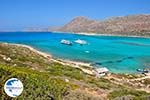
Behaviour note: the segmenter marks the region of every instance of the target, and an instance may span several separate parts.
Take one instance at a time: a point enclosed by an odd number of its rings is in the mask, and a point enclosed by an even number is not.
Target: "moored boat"
[[[146,73],[150,73],[150,69],[145,68],[143,69],[137,69],[137,72]]]
[[[88,43],[84,40],[77,39],[77,40],[74,41],[74,42],[79,44],[82,45],[86,44]]]
[[[72,42],[68,40],[62,39],[60,43],[62,44],[71,45],[72,45]]]

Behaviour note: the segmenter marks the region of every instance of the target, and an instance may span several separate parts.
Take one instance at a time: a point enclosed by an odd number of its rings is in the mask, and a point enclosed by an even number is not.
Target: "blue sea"
[[[150,66],[150,38],[138,38],[128,37],[108,36],[90,36],[73,34],[63,33],[42,32],[1,32],[0,35],[0,42],[5,42],[23,44],[31,46],[39,50],[50,54],[54,56],[52,57],[70,60],[77,61],[87,62],[92,64],[96,67],[107,67],[111,72],[118,73],[135,73],[138,68],[142,69],[143,68],[149,68]],[[73,42],[73,45],[71,46],[62,44],[59,42],[63,39],[69,40]],[[75,39],[76,40],[79,39],[84,40],[88,42],[86,45],[81,45],[74,43]]]

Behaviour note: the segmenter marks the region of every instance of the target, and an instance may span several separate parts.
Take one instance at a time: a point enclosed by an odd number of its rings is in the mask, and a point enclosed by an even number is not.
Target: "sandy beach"
[[[109,34],[95,33],[89,33],[81,32],[77,33],[73,32],[65,32],[53,31],[53,33],[61,33],[74,34],[84,35],[91,36],[114,36],[118,37],[116,36],[121,37],[130,37],[143,38],[150,38],[150,37],[145,36],[141,36],[129,35],[125,35],[113,34]]]
[[[70,66],[75,68],[79,68],[80,69],[84,72],[91,75],[94,75],[94,72],[93,74],[94,67],[90,65],[92,64],[89,63],[81,62],[68,60],[64,59],[55,58],[50,54],[40,51],[30,46],[22,44],[18,44],[8,43],[2,43],[4,44],[17,46],[22,47],[28,48],[30,50],[42,56],[50,61],[51,61],[62,64],[63,65]],[[147,76],[149,76],[148,74]]]
[[[150,37],[142,36],[128,35],[122,35],[116,34],[118,35],[112,34],[103,34],[91,33],[87,33],[81,32],[83,33],[71,33],[73,34],[77,34],[84,35],[95,36],[93,35],[98,36],[112,36],[125,37],[130,37],[143,38],[150,38]]]
[[[50,61],[52,61],[63,65],[72,67],[77,68],[84,72],[85,73],[89,74],[90,75],[94,76],[96,75],[92,72],[94,71],[92,65],[91,67],[89,63],[88,63],[73,61],[61,59],[57,59],[59,58],[55,59],[52,56],[52,55],[42,52],[30,46],[21,44],[4,43],[3,43],[2,44],[17,46],[27,48],[32,51],[42,56]],[[117,74],[115,75],[114,73],[110,73],[105,76],[102,77],[109,80],[111,80],[112,83],[118,84],[119,85],[130,84],[131,86],[133,85],[135,86],[139,86],[139,85],[143,86],[137,89],[138,90],[143,90],[149,93],[150,93],[150,89],[148,84],[145,88],[145,84],[144,86],[143,83],[140,82],[146,79],[149,79],[150,78],[150,74],[148,74],[144,76],[143,75],[141,76],[141,74],[135,74],[138,76],[140,76],[140,77],[128,79],[130,78],[126,77],[130,75],[131,77],[132,75],[133,74],[129,75],[131,74],[123,76],[120,75],[122,74]],[[137,82],[136,85],[135,84],[134,82]],[[110,79],[114,79],[112,80]]]
[[[54,59],[51,54],[48,54],[38,50],[30,46],[22,44],[7,43],[2,43],[4,44],[18,46],[27,48],[36,53],[42,56],[51,61],[62,64],[63,65],[65,65],[77,68],[81,69],[82,71],[88,74],[93,75],[93,73],[92,68],[93,68],[90,64],[90,63],[79,62],[75,61],[60,59],[56,58],[58,59]],[[88,67],[86,68],[82,67],[84,66]]]

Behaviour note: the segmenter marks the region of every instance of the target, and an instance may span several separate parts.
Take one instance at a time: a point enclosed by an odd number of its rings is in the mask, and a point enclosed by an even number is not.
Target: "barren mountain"
[[[68,32],[85,32],[90,34],[91,33],[99,33],[108,34],[125,35],[129,35],[146,36],[150,36],[150,15],[132,15],[128,16],[120,17],[115,17],[100,21],[101,20],[92,20],[88,18],[84,17],[77,17],[75,18],[70,22],[59,29],[59,31]]]

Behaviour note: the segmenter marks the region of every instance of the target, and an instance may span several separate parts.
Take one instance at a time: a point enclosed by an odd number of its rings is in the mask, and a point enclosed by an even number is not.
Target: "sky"
[[[92,19],[97,19],[101,20],[112,17],[117,16],[123,16],[137,14],[150,14],[150,0],[0,0],[0,30],[20,30],[26,27],[42,27],[57,26],[61,26],[78,16],[84,16],[88,17]]]

